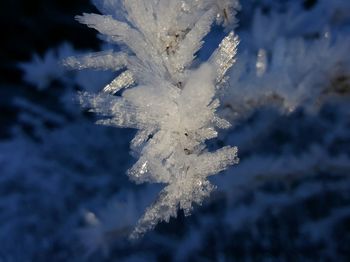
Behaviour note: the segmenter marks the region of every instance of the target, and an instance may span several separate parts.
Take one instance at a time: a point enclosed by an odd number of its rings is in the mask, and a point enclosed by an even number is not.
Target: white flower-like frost
[[[85,14],[76,18],[81,22],[99,31],[107,40],[127,47],[129,52],[103,52],[64,60],[67,66],[80,69],[91,68],[106,70],[125,70],[120,74],[98,94],[80,93],[81,104],[102,117],[98,122],[100,124],[139,129],[131,144],[132,154],[139,159],[128,171],[129,178],[138,183],[148,182],[166,184],[158,198],[146,211],[131,234],[131,238],[136,238],[153,228],[159,221],[168,221],[171,216],[175,217],[178,209],[182,209],[187,216],[192,209],[193,203],[200,204],[215,187],[208,181],[208,177],[217,173],[238,162],[236,147],[225,147],[210,153],[206,148],[205,141],[217,137],[217,129],[230,127],[229,122],[217,116],[216,111],[220,104],[215,95],[225,81],[225,73],[234,64],[238,38],[233,32],[229,33],[209,59],[197,68],[191,67],[193,59],[203,43],[202,39],[210,30],[211,24],[215,21],[228,25],[234,21],[234,9],[238,7],[238,1],[225,1],[193,0],[181,1],[159,0],[155,1],[137,0],[102,0],[96,2],[97,8],[109,15]],[[124,89],[120,96],[117,92]]]

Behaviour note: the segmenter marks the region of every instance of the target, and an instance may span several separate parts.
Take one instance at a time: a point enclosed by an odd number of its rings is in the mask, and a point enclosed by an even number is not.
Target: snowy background
[[[208,146],[215,148],[228,145],[238,145],[240,163],[212,179],[217,189],[203,205],[196,208],[190,217],[185,217],[180,211],[177,218],[161,224],[138,241],[131,243],[126,238],[147,205],[152,202],[159,190],[158,186],[136,185],[127,180],[126,171],[135,161],[129,154],[129,142],[135,134],[134,130],[109,128],[94,124],[95,116],[81,109],[74,98],[77,90],[98,91],[116,76],[111,72],[67,71],[58,64],[65,57],[111,48],[96,38],[95,32],[76,22],[74,16],[83,12],[99,12],[87,1],[27,1],[16,0],[0,3],[2,28],[5,39],[1,42],[0,111],[0,261],[272,261],[347,261],[350,257],[350,56],[350,2],[346,0],[301,0],[293,1],[251,0],[241,1],[242,8],[238,16],[240,22],[236,32],[241,38],[236,64],[229,73],[231,77],[228,93],[224,96],[221,113],[235,125]],[[205,61],[224,36],[222,28],[214,27],[198,56]]]

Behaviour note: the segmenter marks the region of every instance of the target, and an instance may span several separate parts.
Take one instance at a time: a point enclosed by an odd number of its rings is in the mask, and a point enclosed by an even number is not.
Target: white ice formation
[[[89,68],[115,71],[120,74],[99,93],[80,93],[80,104],[103,117],[97,123],[112,126],[134,128],[139,130],[131,143],[132,154],[139,159],[128,171],[129,178],[138,183],[161,183],[165,185],[158,198],[146,211],[131,234],[131,238],[136,238],[153,228],[159,221],[169,221],[170,217],[175,217],[179,208],[188,216],[193,207],[193,203],[200,204],[215,187],[207,180],[209,176],[214,175],[238,162],[237,148],[227,146],[212,152],[207,151],[205,141],[218,137],[217,129],[228,128],[231,124],[217,116],[216,111],[220,104],[216,94],[226,81],[225,75],[228,69],[234,64],[238,38],[231,30],[209,59],[198,66],[193,66],[193,61],[213,23],[220,23],[230,30],[235,24],[235,10],[240,7],[237,1],[181,0],[96,0],[95,4],[104,15],[94,14],[86,14],[76,17],[78,21],[95,29],[108,41],[118,44],[121,48],[121,52],[107,51],[64,60],[67,66],[79,69]]]

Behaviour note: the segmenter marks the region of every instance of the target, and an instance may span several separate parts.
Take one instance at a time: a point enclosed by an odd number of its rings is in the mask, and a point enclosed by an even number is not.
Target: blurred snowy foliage
[[[161,223],[134,244],[126,240],[146,208],[155,200],[161,187],[157,185],[133,185],[124,173],[135,162],[129,155],[129,142],[135,134],[133,130],[94,125],[95,116],[83,110],[74,98],[76,92],[97,93],[123,73],[107,65],[104,72],[92,70],[64,71],[59,61],[71,55],[88,60],[87,50],[79,50],[66,43],[47,51],[43,56],[33,55],[32,61],[20,62],[19,66],[23,71],[23,88],[30,88],[36,96],[28,97],[19,95],[11,99],[11,105],[19,113],[8,128],[10,136],[0,140],[0,261],[164,261],[317,260],[347,261],[350,256],[350,131],[350,55],[350,4],[348,0],[283,1],[261,0],[241,1],[237,27],[235,19],[222,12],[215,19],[230,29],[214,26],[198,52],[200,45],[190,51],[197,54],[193,67],[189,68],[188,75],[196,74],[200,64],[205,62],[233,27],[240,40],[234,66],[229,70],[218,95],[221,102],[216,114],[232,123],[232,127],[204,144],[212,153],[225,145],[237,145],[241,162],[209,180],[218,188],[187,218],[181,210],[167,223]],[[113,96],[137,99],[137,87],[132,87]],[[124,47],[117,48],[101,44],[101,54],[109,56],[113,52],[125,51]],[[109,9],[121,1],[104,1],[105,5],[97,5],[101,13]],[[117,8],[117,13],[109,14],[127,24],[125,10]],[[153,81],[157,75],[146,72],[136,81]],[[217,1],[219,7],[228,2],[236,8],[232,1]],[[190,76],[194,81],[207,82],[204,78]],[[168,93],[159,91],[160,99],[165,99]],[[129,86],[134,86],[134,78],[125,82]],[[140,99],[146,99],[151,95],[145,91]],[[182,78],[182,74],[174,74],[176,80]]]

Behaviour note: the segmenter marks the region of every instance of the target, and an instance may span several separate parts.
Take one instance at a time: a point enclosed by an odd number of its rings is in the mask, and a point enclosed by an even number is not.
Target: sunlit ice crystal
[[[228,128],[230,124],[218,116],[216,111],[220,104],[217,93],[225,79],[226,72],[234,65],[239,39],[232,31],[227,35],[209,59],[197,68],[192,67],[196,52],[203,46],[203,38],[209,33],[212,23],[217,22],[229,27],[234,22],[235,10],[239,6],[237,1],[210,1],[204,0],[172,1],[168,0],[152,1],[138,0],[120,1],[118,5],[106,0],[96,1],[98,9],[112,15],[84,14],[76,20],[95,29],[111,42],[126,47],[119,52],[112,51],[102,52],[65,60],[66,65],[80,69],[90,68],[122,72],[98,93],[83,93],[79,95],[82,105],[102,117],[97,123],[119,127],[130,127],[139,130],[131,144],[132,155],[139,159],[128,171],[129,178],[138,183],[161,183],[165,185],[158,198],[146,211],[137,224],[130,236],[136,238],[151,230],[161,221],[169,221],[170,217],[176,217],[177,209],[182,209],[186,215],[190,214],[194,204],[201,204],[215,187],[209,182],[208,177],[217,174],[231,165],[238,163],[237,147],[224,147],[213,152],[207,150],[205,141],[217,137],[219,128]],[[126,11],[125,13],[117,12],[116,7]]]

